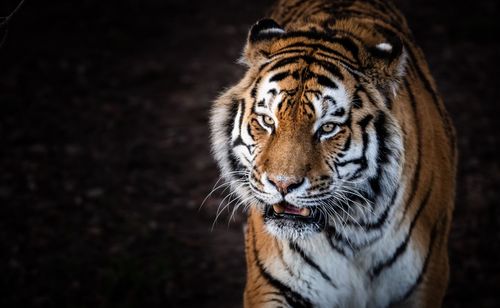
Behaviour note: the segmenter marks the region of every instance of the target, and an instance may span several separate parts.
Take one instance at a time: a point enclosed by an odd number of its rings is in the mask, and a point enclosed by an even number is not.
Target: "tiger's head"
[[[391,102],[396,94],[399,81],[404,72],[405,53],[401,43],[393,37],[370,33],[362,40],[333,33],[329,36],[299,31],[287,32],[274,21],[267,18],[253,25],[242,58],[249,68],[241,81],[218,98],[213,107],[211,121],[213,151],[225,180],[230,182],[242,205],[253,207],[261,211],[268,231],[277,237],[291,239],[304,238],[329,226],[345,225],[349,221],[370,221],[379,202],[387,202],[400,177],[403,146],[401,130],[391,108]]]

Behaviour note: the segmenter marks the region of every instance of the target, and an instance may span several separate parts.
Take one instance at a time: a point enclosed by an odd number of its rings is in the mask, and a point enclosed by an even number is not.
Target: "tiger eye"
[[[323,124],[321,128],[324,133],[329,133],[333,131],[335,127],[335,125],[331,123]]]
[[[270,116],[264,116],[264,123],[270,126],[273,126],[275,122],[274,121]]]

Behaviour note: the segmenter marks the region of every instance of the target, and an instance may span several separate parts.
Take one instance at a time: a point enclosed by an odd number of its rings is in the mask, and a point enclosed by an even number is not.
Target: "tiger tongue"
[[[287,214],[298,215],[306,217],[310,215],[310,209],[306,208],[299,208],[291,205],[285,202],[284,202],[277,204],[273,205],[273,208],[276,213],[280,214],[284,213]]]

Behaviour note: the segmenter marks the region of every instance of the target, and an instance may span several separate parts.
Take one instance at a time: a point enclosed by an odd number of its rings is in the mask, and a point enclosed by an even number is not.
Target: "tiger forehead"
[[[293,94],[312,89],[320,91],[324,88],[337,89],[339,83],[343,83],[348,86],[351,82],[350,74],[345,70],[341,64],[334,61],[330,61],[308,55],[279,57],[268,62],[260,69],[260,76],[257,80],[257,85],[261,80],[266,84],[277,84],[281,91],[287,91]],[[266,89],[273,94],[276,89]]]
[[[315,114],[317,118],[333,113],[345,111],[348,107],[351,97],[348,89],[353,86],[348,78],[344,78],[344,75],[334,76],[329,72],[320,66],[309,66],[305,68],[298,65],[288,65],[283,69],[267,72],[257,83],[256,87],[257,91],[255,99],[256,107],[256,111],[269,111],[274,114],[278,112],[294,110],[298,108],[304,113]]]

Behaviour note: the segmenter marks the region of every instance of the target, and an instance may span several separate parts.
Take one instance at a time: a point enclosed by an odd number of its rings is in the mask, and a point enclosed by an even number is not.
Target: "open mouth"
[[[319,217],[319,211],[313,208],[303,207],[297,207],[289,203],[285,202],[280,202],[280,203],[269,205],[266,208],[265,214],[266,218],[271,219],[278,219],[287,220],[298,221],[306,223],[310,223],[317,222]]]
[[[264,220],[268,231],[272,234],[282,238],[292,239],[296,239],[300,237],[306,237],[313,233],[320,232],[323,228],[326,221],[320,210],[315,207],[298,207],[286,202],[281,202],[276,204],[266,206],[264,214]]]
[[[272,205],[273,211],[275,215],[281,216],[292,215],[290,216],[308,217],[310,216],[312,212],[310,208],[303,207],[303,208],[296,207],[286,202],[282,202],[277,204]]]

